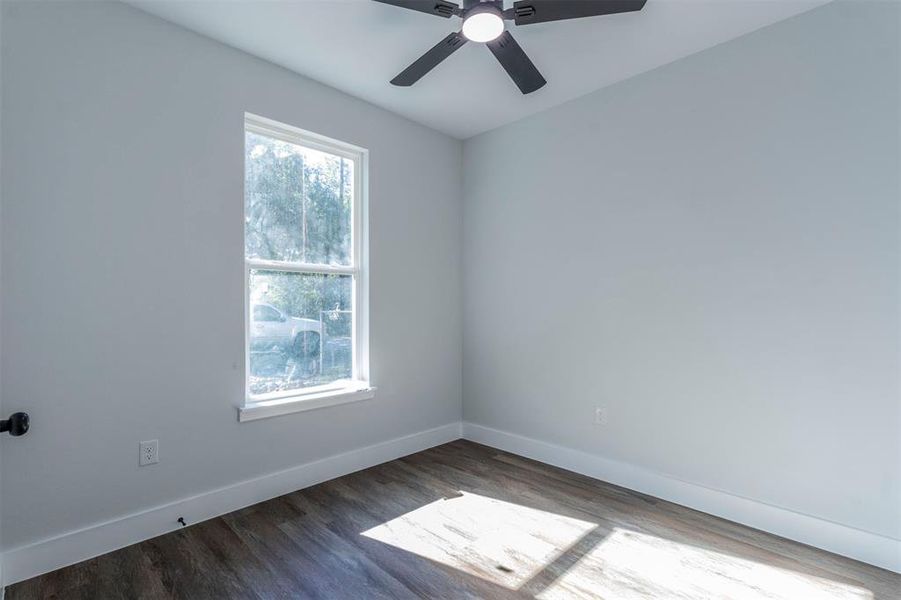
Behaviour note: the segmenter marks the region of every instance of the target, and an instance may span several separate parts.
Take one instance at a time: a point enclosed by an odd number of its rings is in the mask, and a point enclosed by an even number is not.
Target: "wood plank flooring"
[[[660,500],[496,450],[461,440],[303,490],[11,586],[6,591],[6,599],[309,598],[470,598],[741,599],[813,600],[818,599],[901,599],[901,576]]]

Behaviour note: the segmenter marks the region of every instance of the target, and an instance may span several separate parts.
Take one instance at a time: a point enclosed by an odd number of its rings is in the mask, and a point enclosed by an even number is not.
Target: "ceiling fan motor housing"
[[[503,0],[464,0],[463,4],[465,11],[475,8],[481,5],[486,5],[493,6],[503,13]]]

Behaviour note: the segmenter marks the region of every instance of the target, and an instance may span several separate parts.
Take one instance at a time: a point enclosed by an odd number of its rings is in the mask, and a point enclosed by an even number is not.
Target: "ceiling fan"
[[[463,6],[444,0],[374,0],[383,3],[446,18],[457,16],[463,19],[462,31],[450,34],[391,81],[393,85],[405,87],[411,86],[469,41],[485,43],[523,93],[529,94],[543,87],[547,82],[507,29],[505,21],[513,21],[518,26],[562,20],[638,11],[643,8],[647,0],[521,0],[514,3],[512,8],[504,10],[504,0],[463,0]]]

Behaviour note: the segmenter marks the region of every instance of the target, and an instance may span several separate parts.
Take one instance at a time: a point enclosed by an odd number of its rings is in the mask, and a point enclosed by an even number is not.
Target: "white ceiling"
[[[548,81],[547,87],[527,97],[521,94],[488,50],[480,44],[469,43],[412,88],[396,88],[387,82],[450,32],[460,28],[459,18],[448,20],[367,0],[124,0],[141,9],[451,135],[463,139],[533,114],[826,3],[829,0],[649,0],[642,12],[510,28]]]

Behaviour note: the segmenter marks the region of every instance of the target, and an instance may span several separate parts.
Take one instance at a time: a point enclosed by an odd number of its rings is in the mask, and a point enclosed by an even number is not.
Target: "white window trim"
[[[369,356],[368,221],[368,172],[369,152],[365,149],[245,112],[245,130],[342,157],[354,163],[354,194],[352,210],[352,250],[353,254],[352,267],[303,264],[245,258],[244,263],[244,343],[245,359],[244,404],[238,410],[239,422],[250,421],[370,399],[375,396],[375,388],[371,386],[369,376]],[[295,272],[352,275],[353,279],[352,318],[352,343],[354,355],[352,380],[296,390],[253,396],[249,394],[250,359],[249,338],[250,315],[249,276],[252,269],[270,269]]]

